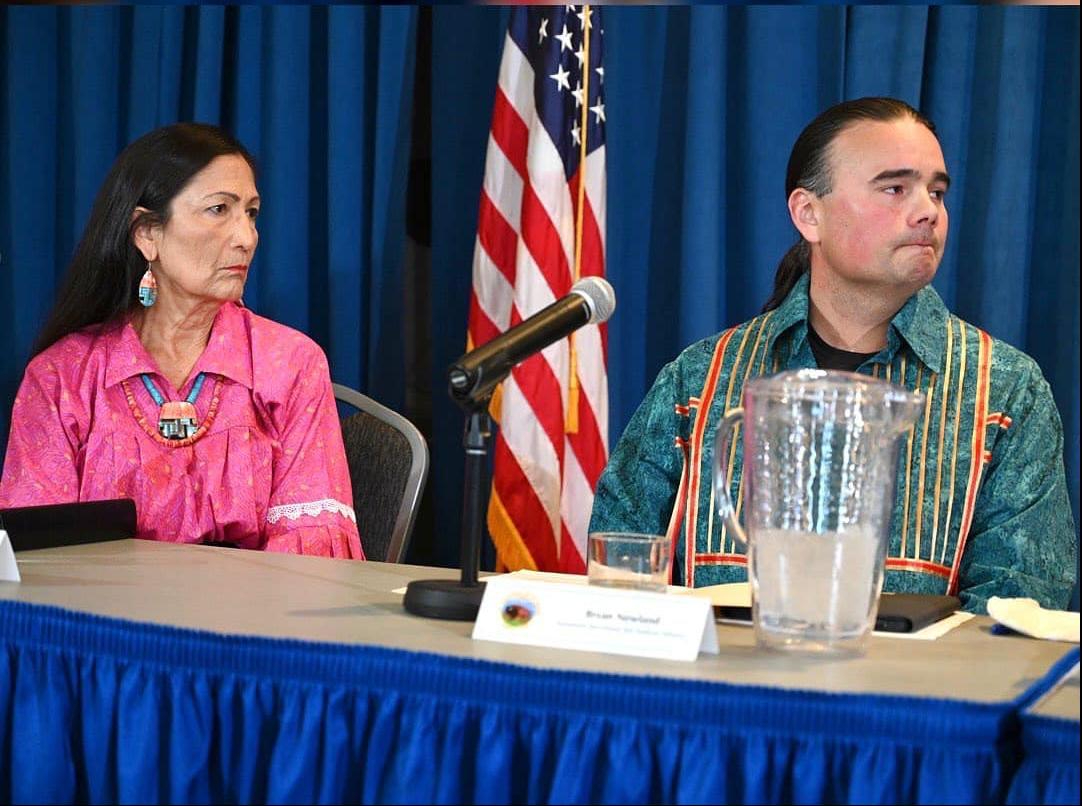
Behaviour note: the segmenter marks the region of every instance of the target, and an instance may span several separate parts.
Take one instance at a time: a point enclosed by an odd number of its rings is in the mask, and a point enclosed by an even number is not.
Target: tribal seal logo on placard
[[[512,627],[518,627],[526,625],[533,617],[536,613],[536,604],[529,600],[521,597],[515,597],[507,600],[501,611],[502,618],[505,624]]]

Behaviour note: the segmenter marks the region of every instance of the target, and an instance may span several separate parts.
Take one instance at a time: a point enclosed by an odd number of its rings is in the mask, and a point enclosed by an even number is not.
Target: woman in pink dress
[[[240,301],[258,239],[256,220],[260,207],[251,155],[232,136],[212,125],[183,123],[154,130],[128,146],[116,160],[96,200],[53,311],[40,336],[16,398],[0,490],[0,508],[127,497],[135,500],[140,538],[187,543],[225,543],[251,549],[363,559],[340,428],[324,352],[305,335],[252,313]]]

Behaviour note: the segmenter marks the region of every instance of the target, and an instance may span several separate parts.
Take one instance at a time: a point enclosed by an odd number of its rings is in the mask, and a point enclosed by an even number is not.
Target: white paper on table
[[[551,577],[513,573],[488,578],[472,635],[473,639],[551,648],[601,652],[675,661],[693,661],[702,653],[719,654],[717,635],[709,603],[701,598],[668,595],[664,592],[596,586],[581,583],[579,574],[571,581],[556,581]]]
[[[1037,601],[1031,598],[1005,598],[992,596],[989,600],[987,607],[989,616],[1010,629],[1029,636],[1042,639],[1079,643],[1080,635],[1080,615],[1076,612],[1043,609]]]
[[[10,540],[5,530],[0,530],[0,581],[8,581],[21,582],[21,577]]]
[[[958,611],[919,630],[909,633],[885,631],[873,631],[873,635],[881,637],[916,640],[936,640],[974,617],[973,613]]]

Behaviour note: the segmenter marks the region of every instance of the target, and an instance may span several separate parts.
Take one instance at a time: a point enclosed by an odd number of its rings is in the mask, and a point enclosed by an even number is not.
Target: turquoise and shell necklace
[[[204,373],[199,372],[186,399],[182,401],[166,401],[148,374],[140,374],[143,384],[159,408],[158,430],[164,439],[171,440],[181,440],[193,437],[198,429],[197,413],[195,407],[195,403],[201,391],[205,378]]]

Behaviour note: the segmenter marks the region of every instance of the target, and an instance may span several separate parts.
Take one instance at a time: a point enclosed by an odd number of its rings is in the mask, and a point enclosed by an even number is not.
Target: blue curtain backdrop
[[[255,310],[312,334],[327,349],[334,377],[400,409],[405,399],[404,331],[429,333],[434,528],[415,537],[414,552],[446,565],[457,562],[462,466],[461,415],[446,399],[442,370],[463,350],[478,195],[507,9],[439,6],[431,8],[431,109],[412,107],[418,8],[280,7],[7,8],[0,12],[3,95],[0,112],[0,437],[28,350],[103,175],[122,145],[155,126],[184,118],[218,121],[234,130],[261,161],[262,241],[245,299]],[[608,192],[607,259],[619,304],[610,328],[610,435],[615,442],[660,367],[687,344],[756,313],[769,292],[777,259],[796,238],[785,209],[783,179],[788,150],[803,125],[829,103],[869,94],[893,94],[919,107],[937,123],[951,177],[951,238],[935,285],[953,311],[1035,356],[1050,381],[1065,423],[1068,478],[1077,523],[1079,493],[1079,120],[1079,11],[1073,7],[605,7]],[[431,271],[426,318],[413,321],[405,294],[405,193],[413,114],[427,115],[431,126]]]
[[[402,405],[401,263],[408,133],[413,89],[416,8],[301,7],[172,7],[53,8],[27,7],[0,10],[3,98],[0,108],[0,405],[4,428],[30,346],[48,310],[102,179],[121,147],[152,128],[184,119],[224,124],[253,152],[260,166],[258,186],[265,203],[260,218],[261,240],[244,299],[253,310],[311,334],[327,351],[335,380],[370,392],[394,407]]]

